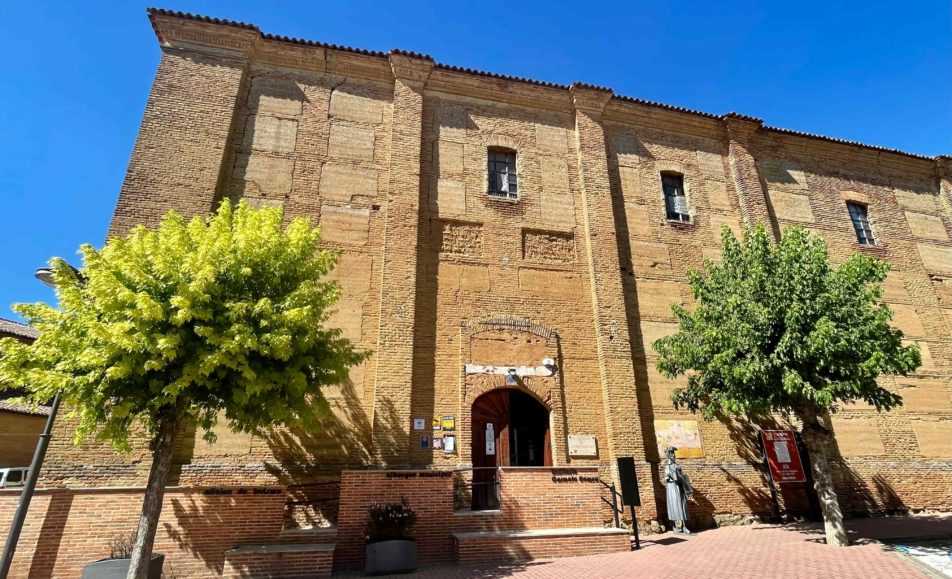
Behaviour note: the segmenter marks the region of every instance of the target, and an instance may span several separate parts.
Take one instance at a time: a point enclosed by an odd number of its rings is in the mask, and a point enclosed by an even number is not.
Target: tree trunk
[[[157,431],[151,443],[153,458],[138,525],[127,579],[147,579],[153,549],[153,545],[160,516],[176,436],[182,421],[182,412],[176,408],[160,419]]]
[[[812,408],[807,408],[800,412],[803,425],[803,439],[809,453],[814,485],[818,496],[823,517],[827,544],[835,546],[848,546],[849,542],[843,521],[843,517],[833,485],[830,466],[826,451],[827,445],[832,439],[831,433],[820,424],[816,410]]]

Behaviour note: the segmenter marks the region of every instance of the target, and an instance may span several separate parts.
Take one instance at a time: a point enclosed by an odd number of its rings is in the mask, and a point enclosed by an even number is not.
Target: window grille
[[[518,199],[516,164],[516,153],[511,151],[489,150],[488,155],[488,193],[492,196],[513,200]]]
[[[858,243],[865,245],[876,245],[868,216],[868,210],[866,206],[854,203],[847,203],[847,205]]]
[[[683,181],[683,176],[674,174],[662,174],[662,182],[665,199],[667,219],[686,222],[690,220]]]

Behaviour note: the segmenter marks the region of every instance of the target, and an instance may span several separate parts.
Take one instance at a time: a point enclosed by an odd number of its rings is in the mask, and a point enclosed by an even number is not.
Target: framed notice
[[[420,431],[425,429],[425,418],[414,418],[413,421],[413,429],[416,431]]]
[[[432,440],[432,448],[435,450],[439,450],[443,449],[442,438],[434,437]]]
[[[455,448],[455,435],[445,435],[442,439],[443,451],[447,454],[454,454],[456,449]]]
[[[664,456],[666,449],[673,446],[677,449],[676,458],[699,458],[704,457],[704,453],[697,420],[654,420],[656,440],[660,456]]]
[[[435,431],[440,431],[441,429],[441,424],[440,419],[436,418],[432,418],[432,430]]]
[[[806,483],[806,478],[794,432],[789,430],[762,430],[760,434],[764,452],[772,478],[778,484]]]
[[[455,430],[455,416],[443,416],[441,420],[441,429],[445,431],[451,431]]]
[[[430,448],[430,436],[426,435],[422,435],[420,439],[420,448],[422,449],[426,449]]]

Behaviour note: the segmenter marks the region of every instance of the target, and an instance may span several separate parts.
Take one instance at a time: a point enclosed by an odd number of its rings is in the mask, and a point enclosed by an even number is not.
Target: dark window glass
[[[850,216],[857,238],[858,243],[866,245],[875,245],[875,241],[873,235],[870,225],[867,207],[863,205],[852,203],[847,203]]]
[[[662,174],[662,182],[665,199],[666,213],[668,219],[680,221],[689,221],[689,217],[686,197],[684,189],[683,176],[674,174]]]
[[[511,151],[489,150],[488,155],[488,191],[490,195],[508,199],[518,199],[516,164],[516,153]]]

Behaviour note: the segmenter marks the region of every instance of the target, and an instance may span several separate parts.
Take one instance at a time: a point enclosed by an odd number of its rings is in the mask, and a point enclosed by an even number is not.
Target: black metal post
[[[762,455],[763,466],[766,471],[774,510],[777,523],[782,523],[782,519],[781,510],[776,489],[776,485],[768,462],[766,451],[766,445],[763,436],[763,432],[761,431],[758,436],[758,438]]]
[[[620,528],[619,511],[617,500],[617,495],[615,483],[611,483],[610,489],[612,496],[612,504],[614,519],[615,528]]]
[[[632,528],[635,540],[635,550],[640,549],[640,540],[637,521],[635,515],[635,507],[632,505],[630,505],[630,509],[632,525]]]
[[[49,415],[43,432],[40,436],[32,461],[8,535],[0,564],[0,579],[7,579],[13,560],[19,538],[35,488],[40,470],[44,461],[50,438],[53,424],[58,410],[60,396],[58,392],[53,400]]]

